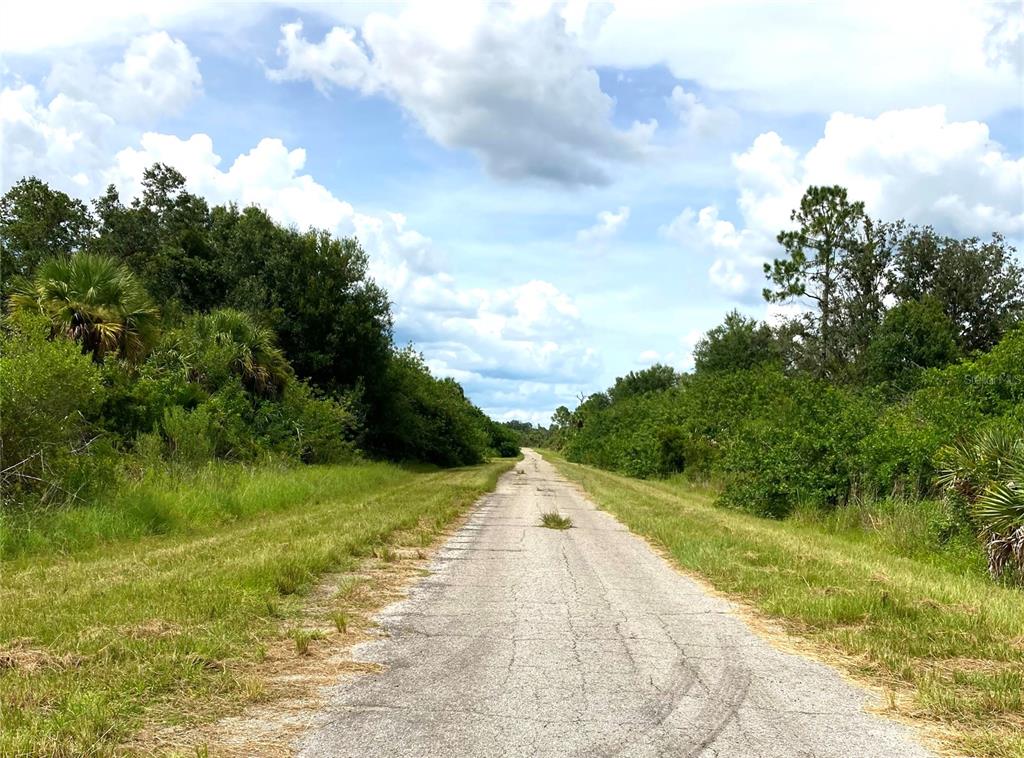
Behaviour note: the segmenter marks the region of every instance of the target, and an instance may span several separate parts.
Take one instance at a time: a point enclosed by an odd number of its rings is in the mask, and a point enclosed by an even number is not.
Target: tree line
[[[803,305],[801,313],[772,326],[732,311],[696,344],[694,371],[681,374],[662,364],[618,378],[612,387],[584,398],[573,411],[560,406],[542,437],[570,458],[640,477],[674,476],[714,483],[721,504],[776,518],[807,507],[825,513],[853,506],[882,508],[897,501],[914,503],[929,540],[936,547],[979,535],[988,549],[992,574],[1019,575],[1024,566],[1024,279],[1013,248],[998,233],[987,239],[949,237],[926,227],[874,219],[840,187],[810,187],[792,214],[793,227],[777,236],[783,254],[765,267],[765,300]]]
[[[5,503],[80,500],[133,466],[163,462],[195,464],[214,459],[254,461],[270,457],[313,463],[350,460],[363,455],[452,466],[475,463],[492,454],[513,455],[519,451],[515,435],[472,404],[455,380],[435,378],[414,348],[395,345],[389,295],[368,276],[368,258],[358,241],[315,229],[301,230],[277,224],[262,208],[211,204],[187,190],[182,174],[159,162],[144,172],[140,197],[124,203],[113,185],[88,205],[32,177],[20,180],[0,200],[0,293],[4,317],[0,329],[0,454]]]

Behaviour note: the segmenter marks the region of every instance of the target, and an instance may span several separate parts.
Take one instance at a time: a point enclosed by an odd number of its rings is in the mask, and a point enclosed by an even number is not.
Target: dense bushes
[[[798,318],[771,327],[733,312],[696,345],[694,373],[678,376],[662,365],[621,378],[607,391],[590,395],[574,411],[556,410],[549,437],[569,458],[644,478],[677,474],[718,482],[722,504],[777,518],[798,512],[834,513],[848,507],[863,513],[866,503],[878,503],[879,514],[916,508],[939,542],[971,530],[985,537],[996,575],[1011,561],[1024,570],[1024,506],[1020,505],[1019,463],[1005,466],[999,476],[986,474],[987,511],[979,494],[965,505],[937,486],[937,459],[961,442],[1005,434],[1019,454],[1024,427],[1024,276],[1005,240],[995,234],[990,242],[941,237],[931,230],[873,221],[840,187],[810,188],[793,217],[799,228],[779,234],[786,256],[764,267],[771,286],[764,294],[771,301],[797,301],[808,307]]]
[[[770,366],[724,373],[718,372],[684,376],[676,387],[611,401],[606,394],[594,395],[578,407],[563,434],[566,457],[645,478],[683,472],[694,477],[716,477],[724,482],[723,502],[778,517],[802,502],[832,507],[846,503],[854,494],[923,496],[934,492],[935,453],[943,444],[994,420],[1024,428],[1024,328],[1008,334],[990,353],[941,369],[923,370],[916,390],[891,402],[886,395],[871,388],[859,389],[800,375],[790,376]]]
[[[386,293],[367,276],[368,258],[355,239],[337,239],[325,231],[282,228],[258,208],[214,207],[186,191],[182,175],[159,163],[144,173],[142,195],[126,206],[112,187],[89,208],[35,179],[22,180],[0,200],[0,237],[3,244],[3,319],[0,365],[0,465],[5,504],[88,498],[90,487],[163,464],[193,466],[215,459],[250,462],[272,458],[316,464],[352,460],[365,450],[376,456],[449,465],[473,464],[492,454],[517,455],[517,436],[487,418],[451,379],[436,379],[413,349],[396,350],[392,344],[390,308]]]
[[[77,495],[87,479],[96,440],[90,424],[102,402],[101,371],[73,342],[48,339],[49,326],[45,318],[25,314],[8,320],[0,330],[0,411],[2,415],[2,431],[0,435],[1,485],[8,501],[20,499],[26,492],[35,492],[49,500]]]

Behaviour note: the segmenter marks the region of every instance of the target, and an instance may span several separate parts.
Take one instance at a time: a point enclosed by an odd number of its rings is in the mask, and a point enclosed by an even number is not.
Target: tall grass
[[[274,513],[301,503],[314,505],[324,497],[349,497],[412,478],[415,470],[381,462],[346,466],[289,466],[283,463],[249,466],[214,461],[197,468],[163,465],[147,470],[143,475],[93,499],[89,504],[36,509],[0,510],[0,559],[57,552],[72,553],[113,542],[155,535],[180,535],[195,534],[266,513]]]
[[[700,575],[721,590],[743,600],[810,641],[846,671],[889,690],[896,712],[933,724],[953,751],[992,758],[1024,757],[1024,590],[993,583],[986,573],[984,554],[976,542],[949,540],[943,551],[929,549],[936,525],[944,522],[940,503],[927,503],[915,510],[908,501],[867,501],[825,517],[802,509],[792,519],[772,520],[713,505],[708,492],[673,481],[640,481],[551,457],[561,472],[583,486],[597,504],[664,549],[679,566]]]
[[[258,665],[269,643],[284,636],[291,621],[301,615],[305,595],[325,572],[352,572],[367,555],[380,554],[399,535],[414,545],[429,544],[446,525],[493,484],[512,463],[505,461],[467,468],[427,472],[383,464],[255,470],[216,465],[177,479],[169,474],[146,480],[95,505],[34,517],[19,515],[6,525],[5,560],[0,561],[0,755],[109,755],[145,725],[190,724],[238,709],[242,704],[267,697]],[[316,640],[299,635],[292,644],[300,653]]]

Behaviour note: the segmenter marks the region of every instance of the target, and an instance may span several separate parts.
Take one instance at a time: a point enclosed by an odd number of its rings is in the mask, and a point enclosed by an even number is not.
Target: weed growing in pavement
[[[565,530],[572,527],[572,521],[569,517],[563,516],[556,512],[547,512],[542,514],[541,519],[541,525],[547,528],[559,530]]]

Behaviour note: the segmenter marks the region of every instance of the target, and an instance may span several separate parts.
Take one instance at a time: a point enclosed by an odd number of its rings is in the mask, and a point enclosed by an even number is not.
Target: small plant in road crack
[[[568,529],[572,527],[572,521],[569,517],[563,516],[556,512],[547,512],[542,514],[541,519],[541,525],[547,528],[562,530]]]

